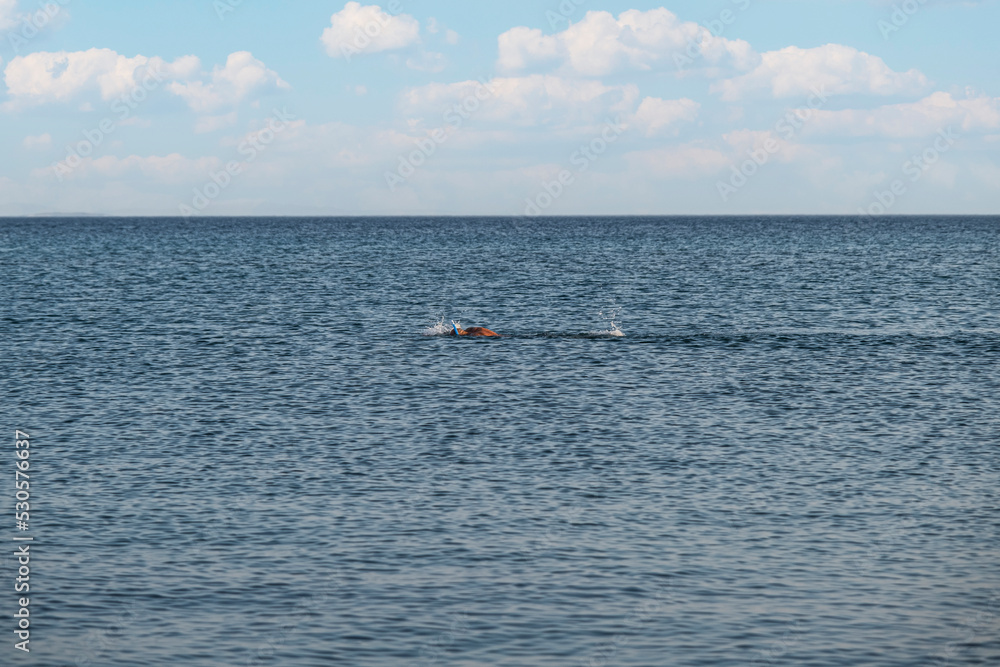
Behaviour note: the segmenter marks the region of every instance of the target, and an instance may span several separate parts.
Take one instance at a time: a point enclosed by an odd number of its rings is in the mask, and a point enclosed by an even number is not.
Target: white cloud
[[[26,1],[21,4],[21,9],[26,11],[19,11],[19,5],[18,0],[0,0],[0,34],[11,32],[6,38],[16,54],[36,35],[42,32],[65,24],[69,17],[67,9],[68,0],[39,0],[34,3]]]
[[[928,79],[915,68],[903,73],[894,71],[880,58],[847,46],[836,44],[828,44],[820,47],[805,49],[793,46],[762,54],[762,60],[754,70],[744,75],[715,84],[712,88],[713,92],[721,92],[723,100],[734,101],[754,92],[767,92],[778,98],[809,95],[817,87],[830,94],[864,93],[882,95],[918,92],[928,86]]]
[[[17,26],[20,22],[20,16],[17,10],[18,0],[0,0],[0,31],[4,31]]]
[[[680,177],[695,178],[719,172],[728,167],[732,161],[732,156],[726,152],[699,144],[686,144],[678,146],[669,146],[660,148],[630,152],[625,155],[625,160],[630,166],[630,170],[646,176],[652,175],[658,177]]]
[[[638,103],[639,91],[636,85],[606,85],[597,81],[561,78],[556,76],[538,74],[525,77],[495,78],[486,85],[474,80],[449,84],[431,84],[405,91],[402,97],[403,111],[410,117],[430,114],[430,121],[435,126],[440,125],[443,114],[457,104],[463,112],[458,114],[488,121],[508,123],[524,127],[543,125],[565,127],[606,120],[609,116],[632,113]]]
[[[51,147],[52,141],[51,134],[46,133],[36,136],[26,136],[23,141],[23,146],[28,149],[46,149]]]
[[[691,99],[667,100],[651,97],[647,97],[641,103],[632,120],[632,124],[643,131],[647,137],[662,134],[665,130],[672,129],[676,132],[675,126],[682,122],[691,122],[697,119],[701,105]]]
[[[331,26],[324,30],[321,39],[330,57],[351,57],[360,53],[371,53],[404,48],[419,42],[420,25],[418,21],[410,15],[404,14],[393,16],[385,12],[377,5],[362,6],[359,2],[348,2],[342,11],[331,15]]]
[[[145,156],[133,155],[123,158],[115,156],[105,156],[98,158],[84,158],[77,167],[62,177],[70,180],[85,179],[92,176],[108,179],[116,179],[139,176],[145,179],[167,184],[181,184],[195,182],[210,170],[219,168],[223,162],[217,157],[186,158],[176,152],[165,156]],[[33,175],[37,177],[55,177],[51,167],[34,170]]]
[[[105,102],[128,95],[145,86],[144,95],[165,81],[167,90],[182,97],[195,112],[208,113],[222,107],[236,105],[252,95],[291,87],[276,74],[248,52],[238,52],[230,54],[224,67],[216,66],[206,81],[193,80],[202,66],[197,56],[183,56],[170,63],[158,57],[137,56],[130,58],[119,54],[111,49],[95,49],[75,52],[38,52],[15,58],[4,70],[10,100],[2,107],[8,110],[46,103],[68,103],[95,91]],[[84,110],[94,108],[89,100],[83,100],[78,107]]]
[[[442,25],[436,20],[438,19],[431,17],[427,22],[427,32],[431,34],[437,34],[443,30]],[[451,29],[444,29],[445,41],[449,44],[454,45],[458,43],[460,38],[457,32]]]
[[[581,21],[554,35],[545,36],[541,30],[518,26],[499,36],[499,69],[504,72],[519,72],[553,65],[562,73],[588,76],[604,76],[618,71],[663,69],[678,70],[684,67],[714,66],[747,70],[757,65],[759,57],[747,42],[716,37],[706,28],[696,23],[682,21],[665,7],[647,11],[627,10],[616,19],[610,12],[590,10]]]
[[[814,149],[787,139],[770,130],[757,130],[741,129],[724,134],[722,138],[734,151],[733,159],[742,162],[749,158],[751,153],[758,153],[762,150],[770,155],[769,162],[794,162],[813,155]],[[768,145],[777,149],[768,150]]]
[[[819,154],[814,148],[786,140],[774,132],[743,129],[723,134],[720,139],[712,142],[697,141],[678,145],[671,145],[629,152],[625,157],[633,171],[662,178],[696,178],[719,173],[726,173],[735,166],[750,159],[751,154],[766,151],[769,156],[769,162],[806,164],[814,162],[819,158]]]
[[[277,73],[269,69],[249,52],[241,51],[230,54],[224,67],[216,66],[211,74],[210,81],[174,82],[169,85],[169,90],[184,99],[193,111],[205,113],[227,106],[235,106],[251,95],[291,88]]]
[[[268,150],[265,160],[285,161],[289,169],[294,171],[296,166],[304,163],[329,168],[347,168],[354,169],[391,164],[400,151],[413,148],[413,137],[392,130],[359,127],[337,122],[333,122],[320,125],[309,125],[302,121],[295,121],[283,134],[280,146],[276,144],[274,151]],[[310,180],[315,179],[321,184],[327,176],[310,168]],[[381,174],[377,174],[376,183],[382,184]]]
[[[3,105],[8,109],[47,103],[66,103],[85,93],[97,91],[103,100],[110,100],[132,92],[138,88],[148,74],[157,73],[167,79],[188,77],[197,70],[200,61],[194,56],[185,56],[169,63],[158,57],[149,58],[141,55],[129,58],[108,49],[94,49],[72,52],[39,52],[17,57],[6,66],[4,76],[11,101]]]
[[[937,92],[917,102],[882,106],[872,110],[861,110],[851,109],[834,111],[818,110],[806,126],[805,131],[811,134],[825,134],[898,138],[908,138],[932,135],[949,126],[965,132],[986,131],[1000,128],[1000,98],[978,97],[956,100],[949,93]]]

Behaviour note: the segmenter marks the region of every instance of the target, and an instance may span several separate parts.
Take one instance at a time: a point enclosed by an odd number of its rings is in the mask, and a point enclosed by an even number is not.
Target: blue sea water
[[[205,665],[494,666],[997,665],[1000,656],[1000,219],[929,217],[860,222],[849,218],[353,219],[0,219],[0,357],[3,361],[4,506],[13,504],[14,428],[32,438],[31,654],[14,652],[14,557],[1,558],[2,665],[199,666]],[[502,339],[472,339],[436,335],[453,321],[497,330]],[[9,553],[16,534],[12,512],[1,530]]]

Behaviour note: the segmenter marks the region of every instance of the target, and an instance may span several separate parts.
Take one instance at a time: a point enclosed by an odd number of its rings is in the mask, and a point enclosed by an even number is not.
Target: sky
[[[508,0],[504,3],[398,0],[381,2],[226,0],[0,0],[0,215],[469,215],[996,214],[1000,207],[1000,0],[689,0],[666,2],[602,0]]]

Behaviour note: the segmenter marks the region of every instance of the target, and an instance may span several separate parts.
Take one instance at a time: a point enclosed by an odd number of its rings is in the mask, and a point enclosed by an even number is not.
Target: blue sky
[[[114,215],[619,214],[874,213],[996,213],[1000,202],[999,0],[721,0],[669,2],[579,0],[488,3],[400,0],[376,4],[301,0],[290,4],[255,0],[149,0],[141,3],[71,0],[0,0],[0,147],[0,216],[77,212]]]

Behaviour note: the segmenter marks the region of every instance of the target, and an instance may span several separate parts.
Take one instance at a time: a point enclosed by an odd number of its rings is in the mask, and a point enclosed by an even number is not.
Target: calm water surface
[[[493,666],[1000,665],[1000,218],[915,218],[863,223],[847,219],[557,219],[520,225],[506,220],[0,220],[3,429],[26,429],[33,437],[32,654],[14,655],[12,619],[3,623],[2,665],[204,665]],[[490,340],[425,335],[449,319],[498,330],[505,338]],[[17,596],[5,585],[0,605],[13,612]],[[2,578],[13,577],[13,559],[5,553]]]

